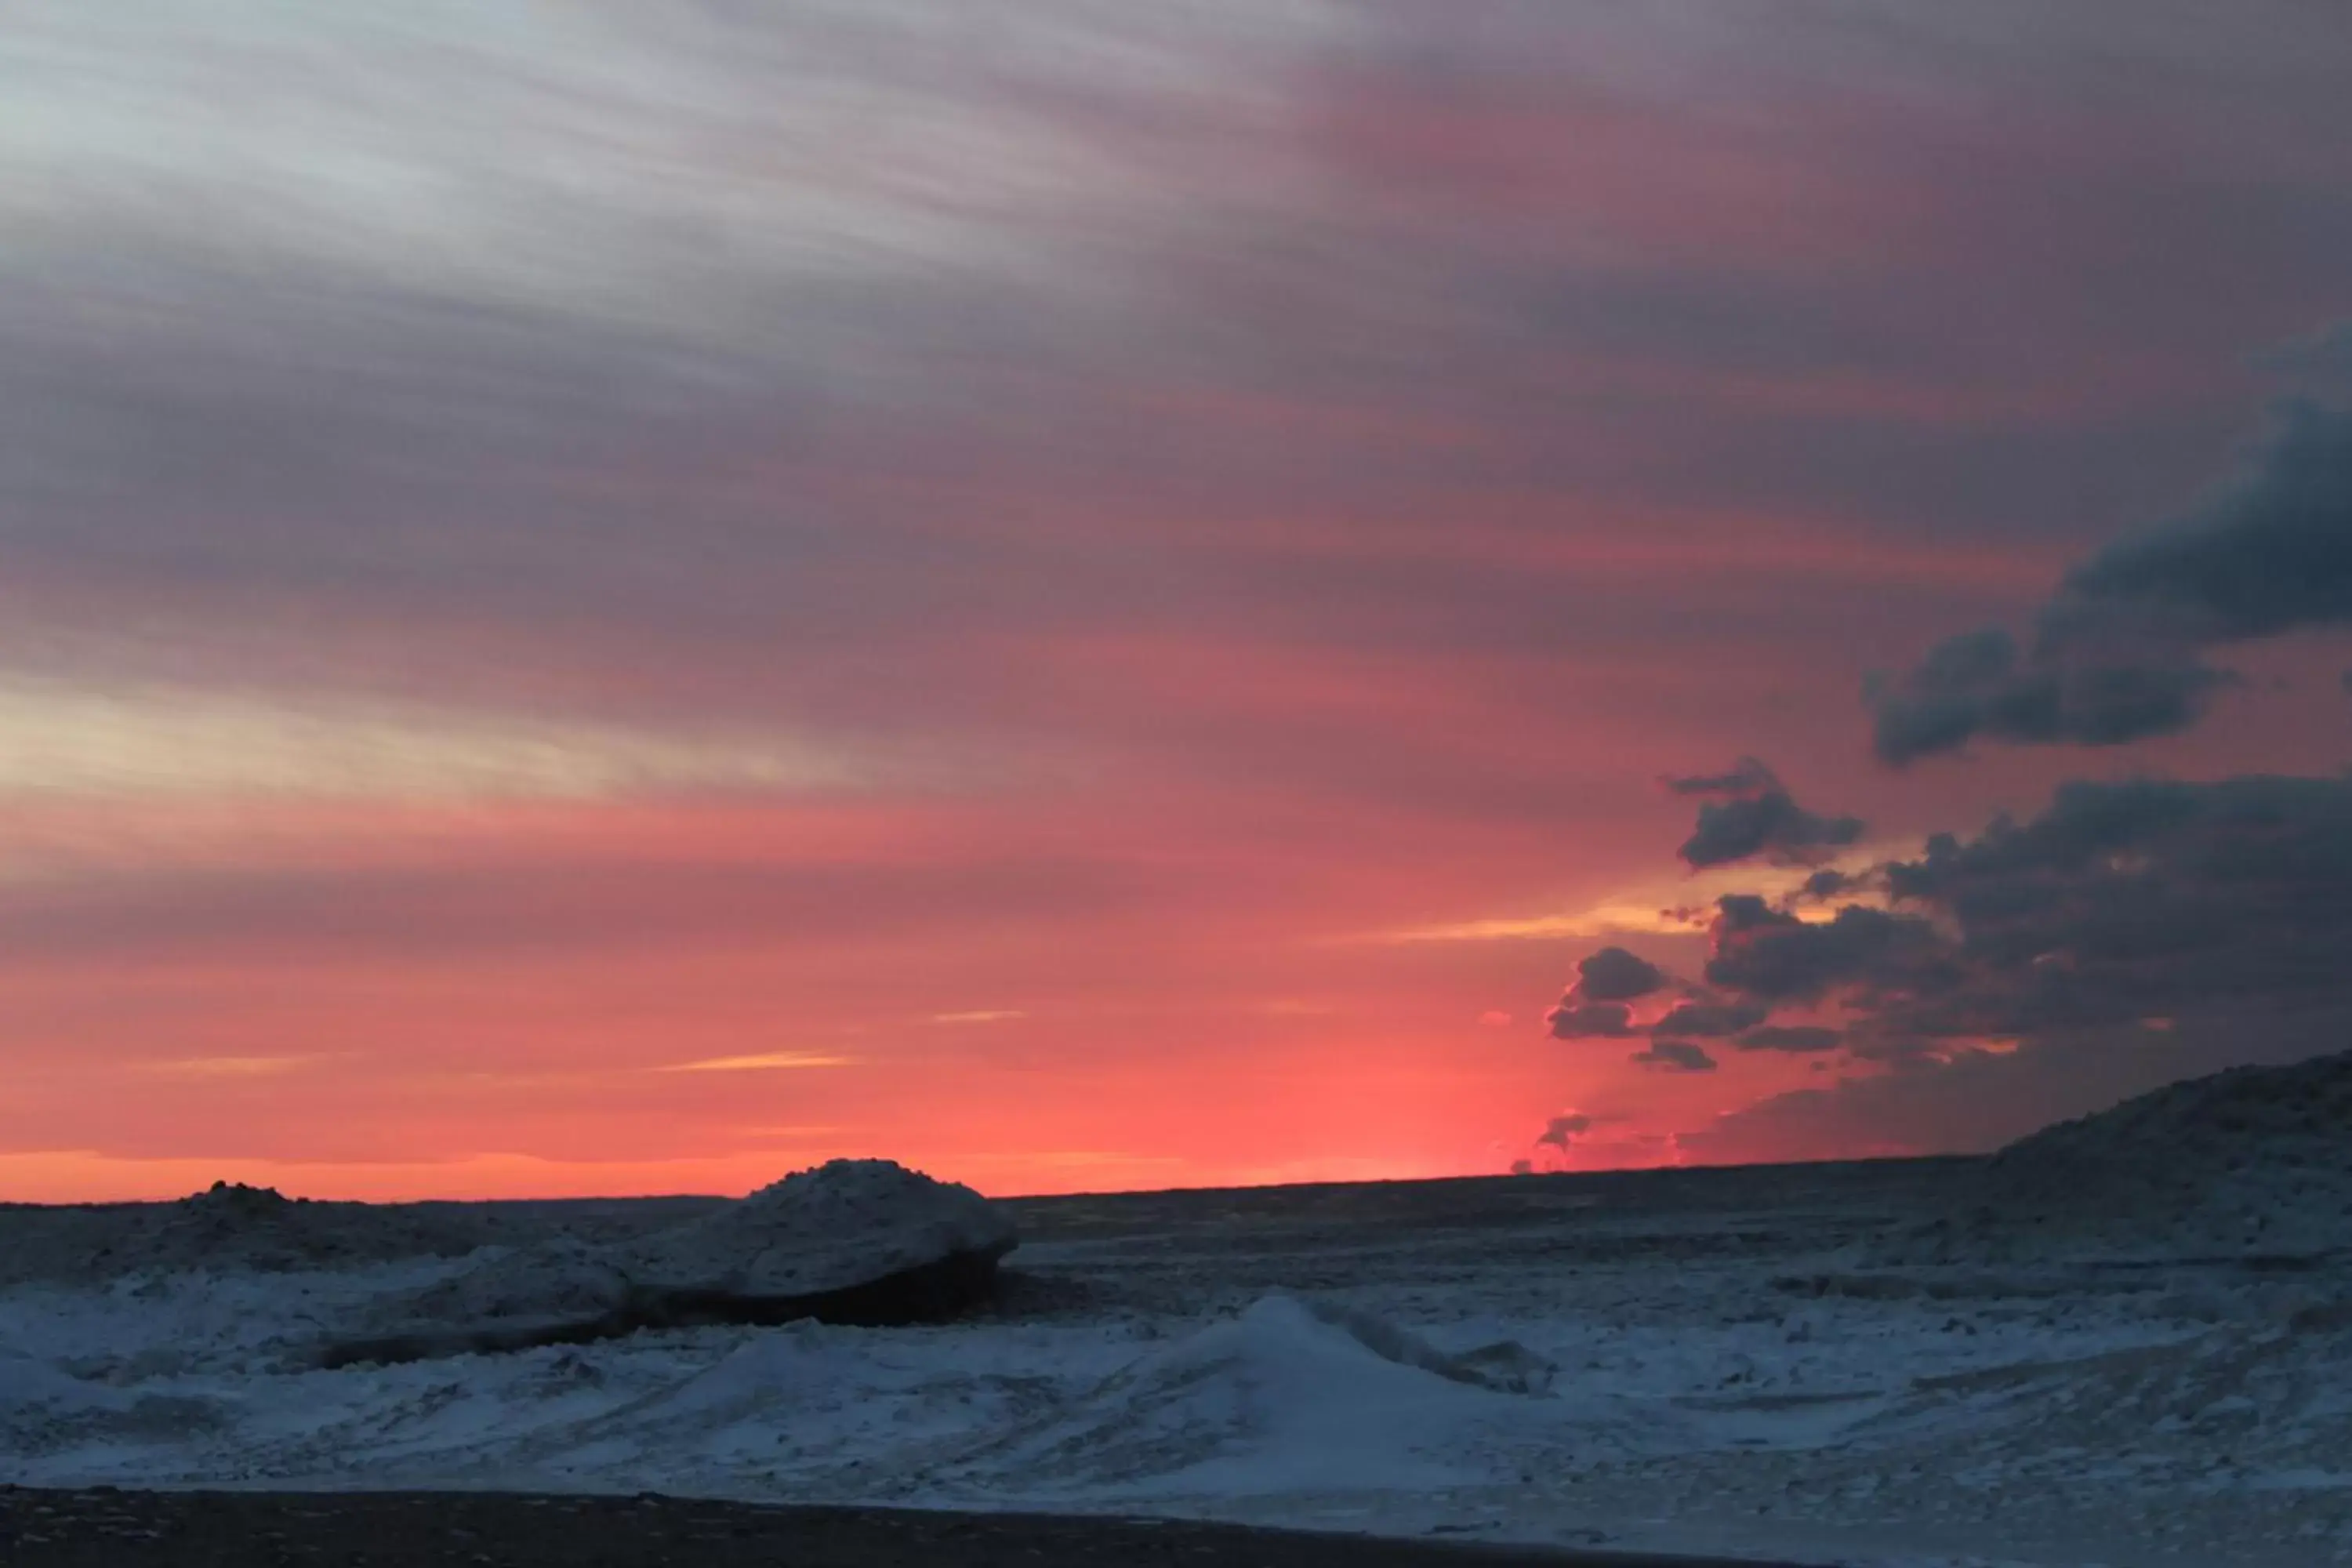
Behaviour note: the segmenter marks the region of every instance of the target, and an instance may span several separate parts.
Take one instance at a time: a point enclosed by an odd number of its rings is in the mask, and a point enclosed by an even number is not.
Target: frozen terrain
[[[0,1481],[658,1490],[756,1499],[1184,1515],[1337,1529],[1787,1556],[1824,1563],[2275,1565],[2352,1563],[2352,1234],[2335,1166],[2352,1146],[2336,1110],[2343,1064],[2275,1088],[2251,1079],[2058,1131],[2002,1159],[1019,1200],[1003,1205],[1022,1232],[995,1303],[948,1327],[669,1328],[582,1345],[320,1369],[319,1347],[386,1310],[530,1247],[632,1249],[724,1212],[714,1201],[439,1206],[342,1215],[356,1240],[329,1247],[260,1200],[91,1211],[0,1210]],[[2176,1183],[2141,1138],[2162,1138],[2229,1180]]]

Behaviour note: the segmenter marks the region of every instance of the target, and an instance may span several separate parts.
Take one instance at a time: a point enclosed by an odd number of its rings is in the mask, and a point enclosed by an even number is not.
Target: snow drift
[[[1453,1357],[1395,1324],[1354,1311],[1276,1294],[1139,1360],[1087,1394],[971,1454],[950,1474],[963,1483],[1017,1478],[1032,1489],[1067,1488],[1095,1492],[1249,1495],[1303,1489],[1433,1485],[1482,1478],[1461,1464],[1482,1426],[1505,1418],[1528,1393],[1549,1388],[1551,1366],[1514,1343]]]

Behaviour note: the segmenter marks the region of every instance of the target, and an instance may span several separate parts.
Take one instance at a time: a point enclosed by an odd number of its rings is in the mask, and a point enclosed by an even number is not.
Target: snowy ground
[[[1925,1164],[1490,1181],[1024,1202],[1003,1304],[955,1328],[679,1330],[593,1345],[326,1372],[309,1365],[317,1347],[384,1299],[463,1267],[446,1256],[308,1273],[130,1273],[77,1283],[24,1279],[0,1291],[0,1481],[661,1490],[748,1498],[1194,1515],[1328,1528],[1893,1563],[2352,1564],[2352,1299],[2333,1266],[2030,1262],[1892,1267],[1879,1240],[1934,1209],[1958,1168]],[[1454,1378],[1414,1338],[1453,1355],[1514,1341],[1534,1355],[1474,1361],[1527,1393]],[[499,1205],[509,1229],[572,1223],[562,1211]],[[30,1217],[0,1210],[0,1256]],[[602,1205],[593,1223],[625,1230],[627,1213]]]

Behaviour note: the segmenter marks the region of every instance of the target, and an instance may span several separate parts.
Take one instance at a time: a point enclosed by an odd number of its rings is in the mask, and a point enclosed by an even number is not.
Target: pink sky
[[[2075,1074],[1977,1061],[1902,1089],[1829,1090],[1898,1070],[1851,1051],[1718,1050],[1717,1071],[1666,1074],[1545,1023],[1586,952],[1620,943],[1697,985],[1708,939],[1655,911],[1789,879],[1785,868],[1685,868],[1694,805],[1657,783],[1763,757],[1807,808],[1864,818],[1863,859],[2040,809],[2063,780],[2341,773],[2352,643],[2324,614],[2228,649],[2238,683],[2198,723],[2111,748],[1982,746],[1895,771],[1874,761],[1864,683],[1978,626],[2026,626],[2074,563],[2193,510],[2249,458],[2273,401],[2352,364],[2328,329],[2352,317],[2352,28],[2322,8],[1881,5],[1790,22],[1541,5],[1212,5],[1149,20],[1050,0],[991,27],[934,3],[656,18],[632,6],[426,8],[395,25],[237,10],[193,43],[144,0],[98,24],[80,5],[40,5],[0,44],[0,1200],[168,1195],[226,1177],[328,1197],[742,1190],[830,1155],[882,1154],[1002,1194],[1980,1148],[2163,1075],[2171,1055]]]

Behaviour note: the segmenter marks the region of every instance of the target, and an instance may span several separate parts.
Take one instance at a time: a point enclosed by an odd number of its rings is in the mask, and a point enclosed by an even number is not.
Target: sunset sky
[[[2182,1074],[2352,1045],[2352,20],[2337,0],[1792,0],[1789,5],[1075,0],[403,0],[398,4],[25,0],[0,28],[0,1200],[173,1195],[226,1176],[326,1197],[744,1190],[833,1154],[883,1154],[997,1194],[1976,1150]]]

